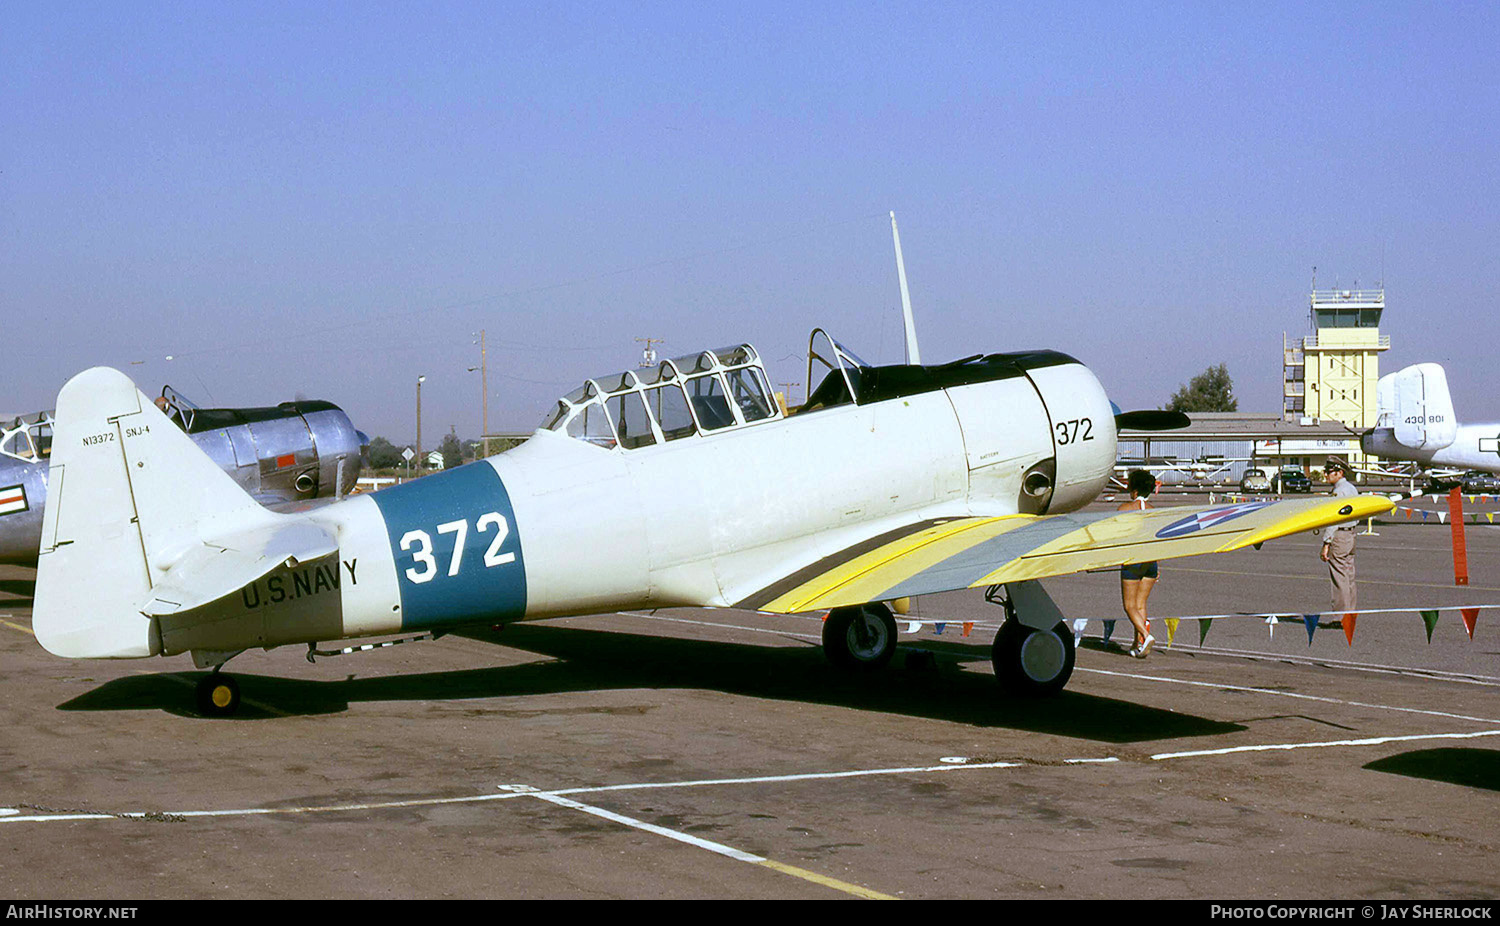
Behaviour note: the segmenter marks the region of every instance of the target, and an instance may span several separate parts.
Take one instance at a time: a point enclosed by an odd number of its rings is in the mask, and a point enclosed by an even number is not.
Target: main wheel
[[[1066,684],[1074,668],[1075,652],[1073,635],[1064,622],[1059,622],[1049,630],[1039,630],[1028,627],[1013,619],[1008,619],[999,630],[992,646],[992,662],[996,677],[1007,690],[1017,694],[1036,695],[1051,695],[1060,692]]]
[[[885,666],[893,656],[897,640],[897,625],[889,609],[883,604],[873,603],[859,606],[833,609],[824,623],[822,637],[824,652],[829,661],[840,667],[862,670],[873,670]]]
[[[215,671],[201,680],[197,686],[197,704],[201,715],[214,717],[231,715],[236,711],[240,702],[240,693],[237,684],[232,677]]]

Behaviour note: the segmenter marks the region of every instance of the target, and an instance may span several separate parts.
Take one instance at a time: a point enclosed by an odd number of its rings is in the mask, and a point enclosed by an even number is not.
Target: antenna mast
[[[895,217],[893,210],[890,214],[900,289],[902,300],[906,348],[906,363],[919,365],[921,361],[914,324],[901,246]]]

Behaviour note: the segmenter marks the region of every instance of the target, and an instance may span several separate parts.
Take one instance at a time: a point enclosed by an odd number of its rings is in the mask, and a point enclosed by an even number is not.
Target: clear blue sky
[[[479,433],[478,330],[488,331],[492,429],[531,428],[581,378],[635,365],[643,337],[664,338],[667,355],[743,341],[758,345],[779,382],[802,382],[807,333],[820,324],[872,361],[900,359],[899,297],[886,213],[897,212],[925,359],[939,361],[978,352],[1052,346],[1091,364],[1121,407],[1154,407],[1206,366],[1227,362],[1244,411],[1279,407],[1281,333],[1305,334],[1309,283],[1387,287],[1385,371],[1429,359],[1447,364],[1460,419],[1500,418],[1494,363],[1500,308],[1500,10],[1495,3],[744,3],[154,3],[12,4],[0,24],[0,309],[6,336],[0,412],[46,409],[67,377],[97,363],[125,368],[149,394],[168,382],[204,404],[268,404],[301,395],[339,402],[369,434],[413,438],[416,376],[425,373],[423,439]]]

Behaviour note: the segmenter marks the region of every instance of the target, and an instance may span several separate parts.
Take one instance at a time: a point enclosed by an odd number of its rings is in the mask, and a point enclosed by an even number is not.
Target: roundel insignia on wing
[[[1271,505],[1274,502],[1264,501],[1237,504],[1208,509],[1175,521],[1158,531],[1154,536],[1159,539],[1174,539],[1215,526],[1220,523],[1238,518]]]
[[[1340,508],[1338,512],[1341,515],[1348,515],[1352,514],[1353,510],[1352,505],[1345,505]]]

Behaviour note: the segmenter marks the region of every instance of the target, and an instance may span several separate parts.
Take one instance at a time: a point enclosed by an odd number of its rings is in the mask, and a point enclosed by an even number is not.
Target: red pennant
[[[1352,648],[1352,643],[1355,629],[1356,617],[1355,613],[1345,613],[1342,618],[1341,622],[1349,647]]]
[[[970,634],[974,626],[974,622],[963,622],[962,636],[967,638]]]
[[[1477,619],[1479,608],[1461,608],[1462,618],[1471,640],[1473,639],[1475,626]]]

